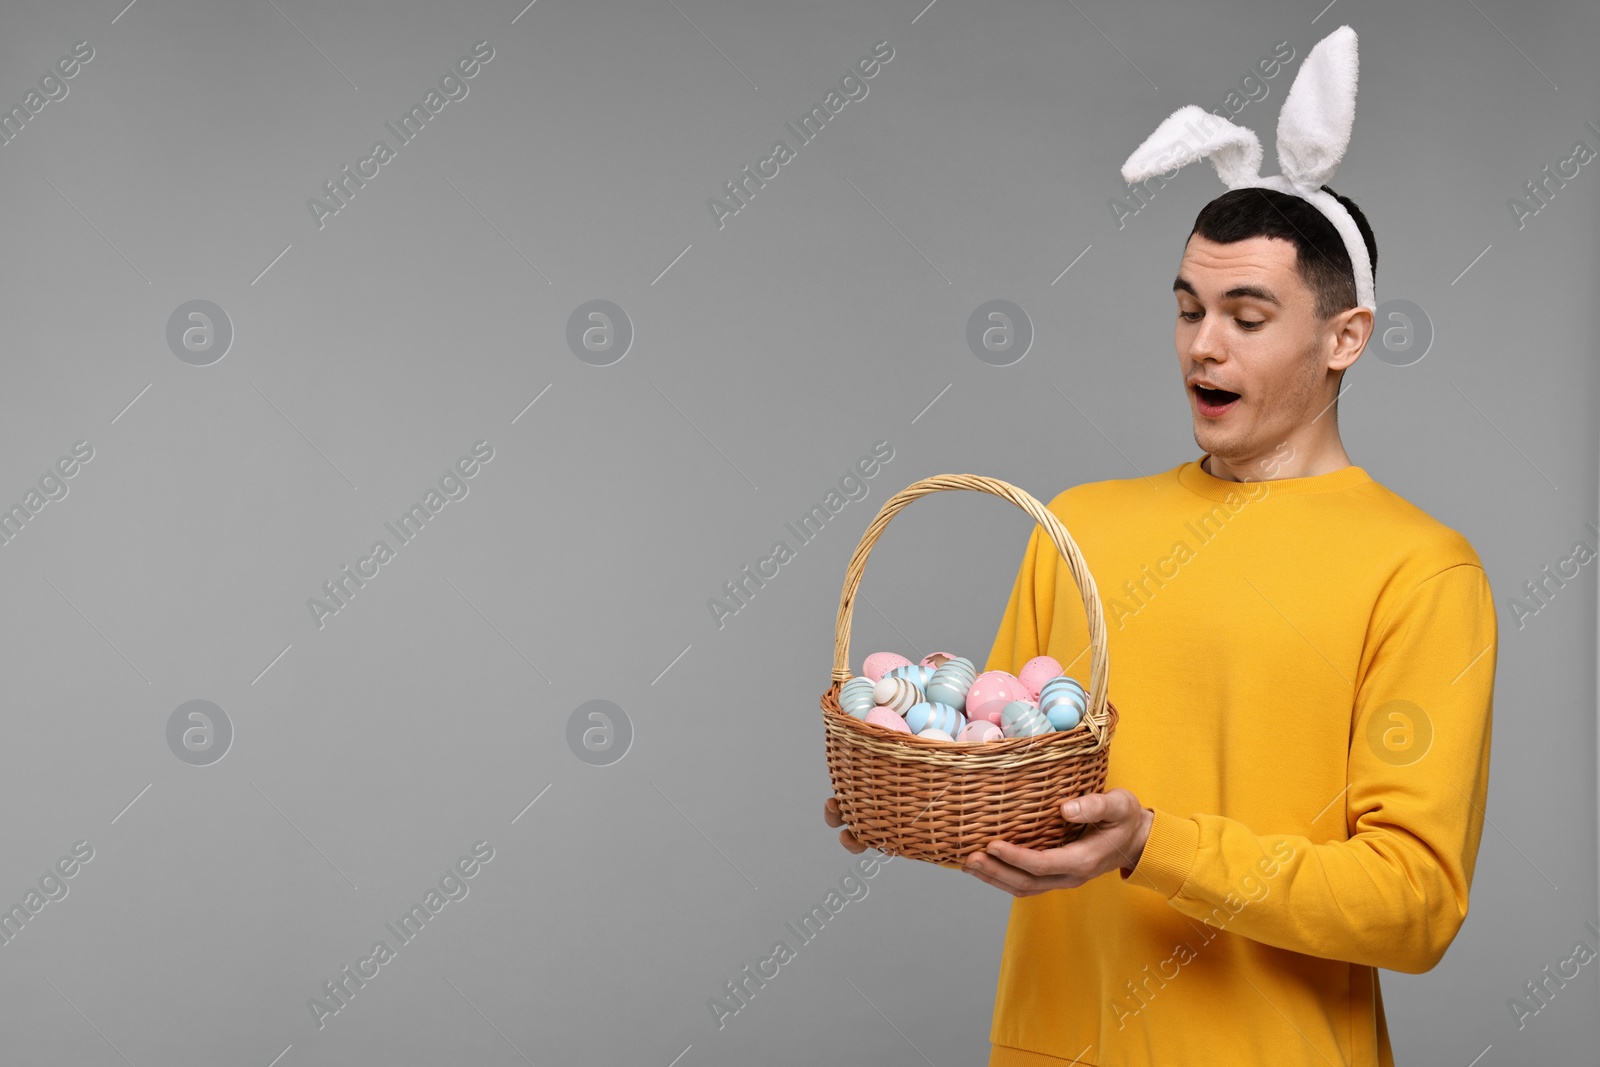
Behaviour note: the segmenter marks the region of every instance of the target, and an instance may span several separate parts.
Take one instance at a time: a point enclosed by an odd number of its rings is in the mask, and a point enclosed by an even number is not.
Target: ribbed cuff
[[[1153,890],[1169,900],[1179,892],[1187,881],[1198,851],[1199,825],[1193,821],[1169,814],[1158,808],[1153,808],[1154,816],[1140,860],[1131,872],[1123,876],[1125,881],[1131,881]]]

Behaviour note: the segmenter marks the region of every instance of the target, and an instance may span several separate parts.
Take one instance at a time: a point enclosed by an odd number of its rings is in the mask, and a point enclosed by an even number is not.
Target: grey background
[[[1180,104],[1213,107],[1283,39],[1297,57],[1235,120],[1262,133],[1271,174],[1277,108],[1309,47],[1345,21],[1360,33],[1361,76],[1353,143],[1333,186],[1361,204],[1379,236],[1378,296],[1423,307],[1437,336],[1424,360],[1399,368],[1366,354],[1348,376],[1341,431],[1354,462],[1473,541],[1502,606],[1492,783],[1469,920],[1438,969],[1382,979],[1399,1064],[1551,1064],[1587,1060],[1600,1033],[1594,964],[1519,1032],[1506,1005],[1597,918],[1594,566],[1518,630],[1509,597],[1570,551],[1596,513],[1596,164],[1519,230],[1505,203],[1600,121],[1592,4],[1277,4],[569,3],[113,3],[7,4],[0,14],[0,103],[13,104],[79,39],[96,54],[0,154],[5,226],[0,498],[8,507],[81,438],[95,456],[0,554],[6,739],[0,751],[0,899],[14,903],[79,839],[95,856],[0,954],[0,1059],[9,1064],[982,1064],[1009,897],[951,871],[895,860],[720,1031],[706,1005],[851,869],[818,809],[829,790],[818,719],[846,560],[880,503],[914,479],[941,472],[988,473],[1048,498],[1075,482],[1161,471],[1198,455],[1173,353],[1170,281],[1196,210],[1223,189],[1207,163],[1188,168],[1120,230],[1109,209],[1125,156]],[[986,656],[1029,529],[1024,514],[981,494],[939,494],[906,511],[879,541],[862,586],[851,661],[877,648]],[[319,1031],[306,1004],[480,839],[496,851],[456,900]],[[496,451],[455,501],[320,630],[305,605],[480,439]],[[881,439],[895,451],[869,488],[719,630],[706,604]],[[495,58],[320,231],[305,205],[481,39]],[[721,230],[704,204],[813,105],[881,39],[895,57]],[[1021,305],[1036,333],[1024,360],[994,368],[965,347],[966,316],[990,298]],[[592,298],[618,303],[636,331],[625,359],[595,368],[567,349],[567,317]],[[236,335],[219,363],[191,367],[166,346],[167,317],[195,298],[223,307]],[[224,708],[235,733],[225,759],[193,767],[167,747],[173,709],[200,698]],[[591,767],[567,746],[568,715],[596,698],[624,708],[634,735],[621,761]]]

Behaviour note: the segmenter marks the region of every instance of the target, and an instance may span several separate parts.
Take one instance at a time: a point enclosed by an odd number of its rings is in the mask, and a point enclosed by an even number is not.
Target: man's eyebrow
[[[1254,298],[1280,308],[1284,305],[1271,291],[1259,286],[1247,285],[1234,287],[1221,295],[1224,300],[1244,298]],[[1198,299],[1198,295],[1190,282],[1180,275],[1175,278],[1173,285],[1173,292],[1184,291]]]

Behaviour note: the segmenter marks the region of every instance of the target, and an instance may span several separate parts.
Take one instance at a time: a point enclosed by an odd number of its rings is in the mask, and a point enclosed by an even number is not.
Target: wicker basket
[[[965,857],[999,838],[1030,848],[1057,847],[1079,838],[1085,826],[1064,821],[1059,805],[1068,798],[1102,790],[1118,714],[1106,696],[1108,657],[1103,613],[1095,583],[1077,547],[1060,520],[1029,493],[1005,482],[977,475],[946,474],[917,481],[887,500],[863,535],[848,565],[837,617],[832,686],[821,697],[827,765],[843,819],[857,841],[887,853],[959,868]],[[1080,593],[1088,622],[1092,661],[1084,719],[1072,731],[984,742],[952,743],[896,732],[852,717],[839,709],[839,690],[850,677],[849,652],[853,604],[868,555],[890,519],[910,502],[931,493],[959,489],[987,492],[1017,504],[1042,526],[1066,561]]]

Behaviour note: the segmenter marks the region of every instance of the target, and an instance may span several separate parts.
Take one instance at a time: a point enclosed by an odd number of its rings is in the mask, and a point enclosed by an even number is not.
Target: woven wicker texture
[[[1031,848],[1056,847],[1077,839],[1085,827],[1065,822],[1058,807],[1066,799],[1102,789],[1118,714],[1107,698],[1108,657],[1103,613],[1095,583],[1076,545],[1058,518],[1028,492],[999,480],[976,475],[948,474],[917,481],[887,500],[865,532],[848,564],[837,619],[832,683],[821,699],[827,764],[843,819],[859,842],[887,853],[954,867],[998,838]],[[892,517],[912,501],[932,493],[960,489],[985,492],[1016,503],[1043,528],[1067,564],[1080,593],[1088,623],[1091,663],[1085,717],[1073,731],[978,743],[950,743],[892,731],[846,715],[837,703],[841,686],[851,677],[849,649],[854,600],[870,551]]]

